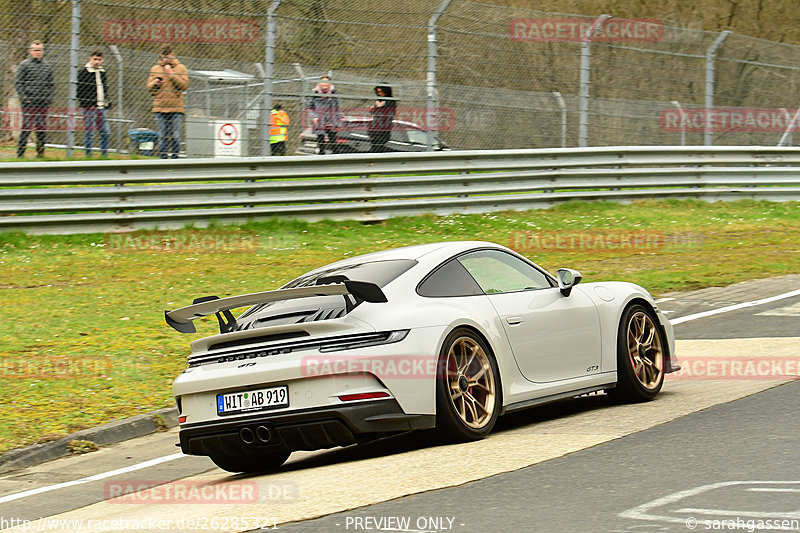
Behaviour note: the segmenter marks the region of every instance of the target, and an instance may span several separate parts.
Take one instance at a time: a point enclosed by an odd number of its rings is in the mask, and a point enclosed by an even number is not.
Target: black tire
[[[259,455],[229,455],[217,453],[211,454],[209,457],[218,467],[229,472],[236,473],[245,473],[270,472],[278,469],[287,460],[291,453],[290,451],[272,451],[258,454]]]
[[[607,392],[615,400],[626,403],[648,401],[655,398],[663,386],[666,357],[666,343],[657,319],[652,310],[640,304],[634,304],[623,312],[618,329],[617,346],[617,386]]]
[[[497,364],[493,355],[486,342],[471,330],[464,328],[459,328],[452,331],[446,338],[441,349],[436,380],[436,430],[446,441],[461,442],[477,440],[486,436],[492,429],[499,415],[502,403],[502,391]]]

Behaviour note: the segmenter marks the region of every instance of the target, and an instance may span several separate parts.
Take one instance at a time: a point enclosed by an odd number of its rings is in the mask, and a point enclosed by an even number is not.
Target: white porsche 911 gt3
[[[193,305],[164,313],[167,323],[180,332],[196,332],[192,320],[216,313],[221,333],[193,342],[186,370],[174,381],[173,390],[180,413],[180,445],[183,453],[209,456],[219,467],[232,472],[266,471],[279,467],[293,451],[346,446],[405,431],[434,428],[449,440],[478,440],[490,432],[500,414],[601,390],[624,401],[649,401],[660,392],[665,374],[678,370],[672,327],[645,289],[623,281],[579,284],[582,275],[571,269],[560,269],[555,277],[508,248],[488,242],[446,242],[413,246],[353,257],[313,270],[276,290],[224,298],[209,296],[196,299]],[[246,311],[236,318],[230,310],[248,306]]]

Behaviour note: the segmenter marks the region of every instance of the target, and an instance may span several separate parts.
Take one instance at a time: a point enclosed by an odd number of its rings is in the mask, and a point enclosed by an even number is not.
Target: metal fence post
[[[712,129],[710,117],[710,113],[714,106],[715,80],[715,65],[714,61],[716,53],[718,49],[732,32],[728,29],[719,34],[715,41],[710,45],[706,53],[706,58],[705,101],[705,118],[704,145],[708,146],[712,146]]]
[[[307,109],[308,103],[308,95],[310,91],[308,84],[306,75],[300,63],[294,62],[293,66],[298,74],[300,81],[301,86],[300,93],[300,100],[301,118],[303,112]],[[305,121],[301,120],[301,129]]]
[[[117,63],[117,110],[116,114],[118,119],[117,128],[118,153],[122,153],[123,149],[124,138],[122,134],[123,121],[124,117],[123,107],[124,103],[123,93],[124,81],[124,65],[122,56],[117,45],[109,45],[109,48],[114,56]]]
[[[680,114],[681,125],[680,128],[680,145],[685,147],[686,143],[686,114],[679,101],[673,99],[671,102],[673,106],[677,108]]]
[[[559,91],[554,91],[553,94],[558,104],[561,111],[561,147],[565,148],[567,144],[566,138],[567,136],[567,109],[564,98]]]
[[[269,134],[271,118],[273,81],[274,73],[274,60],[276,29],[275,14],[283,0],[274,0],[269,9],[267,15],[267,26],[266,47],[265,66],[266,76],[264,82],[264,109],[262,125],[262,147],[261,152],[263,156],[271,156],[271,148],[269,140]]]
[[[791,146],[793,142],[792,132],[795,130],[800,119],[800,109],[797,109],[793,116],[789,117],[789,111],[784,108],[780,108],[786,118],[789,119],[786,128],[778,142],[777,146]]]
[[[432,151],[434,136],[432,125],[435,115],[437,126],[438,122],[436,73],[437,39],[436,26],[439,20],[453,0],[443,0],[439,7],[429,20],[427,37],[428,41],[428,57],[427,86],[426,135],[426,151]]]
[[[579,147],[586,147],[588,142],[588,121],[590,77],[591,39],[602,24],[612,16],[605,14],[598,17],[593,23],[581,40],[580,82],[579,97]]]
[[[71,32],[69,82],[68,97],[67,126],[66,151],[66,157],[71,158],[73,155],[73,147],[75,139],[75,135],[77,92],[77,78],[79,61],[80,45],[81,17],[81,0],[72,0]]]

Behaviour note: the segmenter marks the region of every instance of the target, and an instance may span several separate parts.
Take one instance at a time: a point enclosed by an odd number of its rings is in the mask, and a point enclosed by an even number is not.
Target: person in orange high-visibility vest
[[[270,112],[270,142],[272,155],[286,155],[286,141],[288,137],[288,128],[290,120],[287,112],[282,110],[281,104],[276,104]]]

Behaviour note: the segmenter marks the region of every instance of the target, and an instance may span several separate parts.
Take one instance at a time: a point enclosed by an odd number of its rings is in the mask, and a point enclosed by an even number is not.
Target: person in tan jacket
[[[179,62],[175,56],[170,45],[164,45],[159,56],[158,64],[151,68],[147,83],[147,88],[154,97],[152,113],[154,113],[158,128],[160,158],[177,158],[180,151],[181,131],[185,113],[183,92],[188,88],[189,82],[187,68]]]

